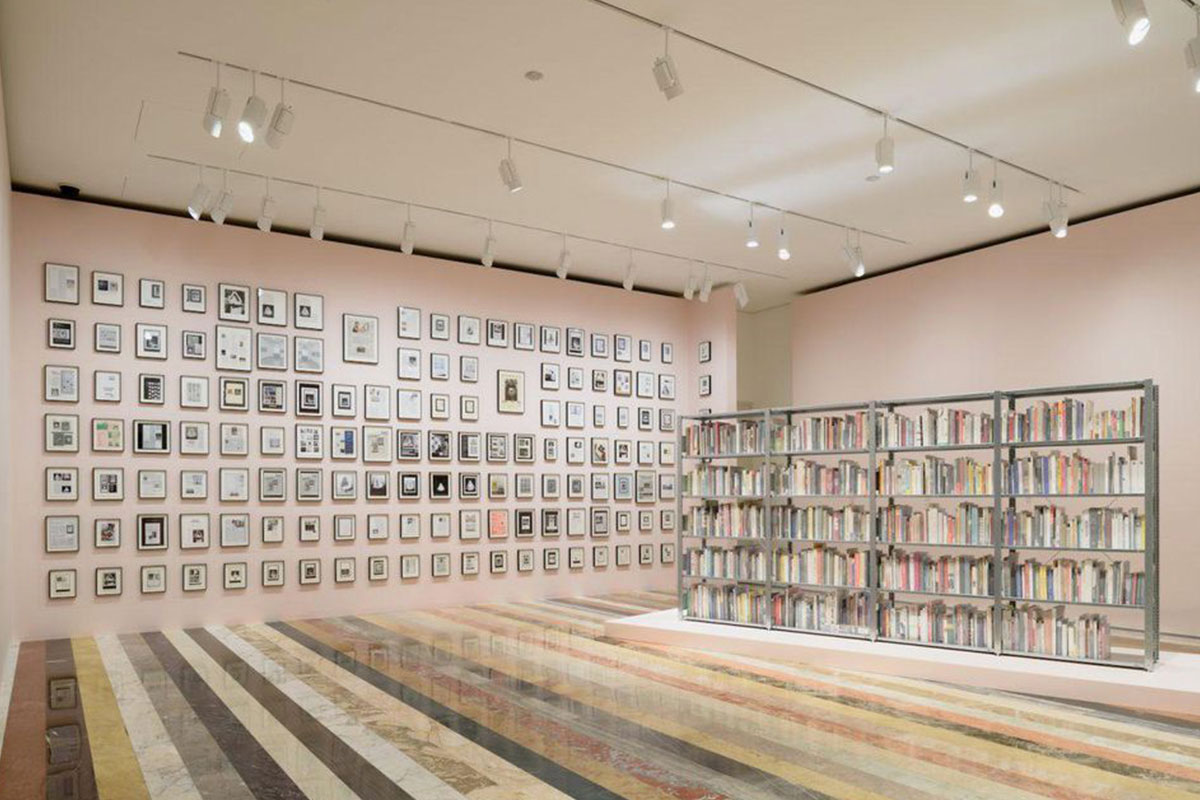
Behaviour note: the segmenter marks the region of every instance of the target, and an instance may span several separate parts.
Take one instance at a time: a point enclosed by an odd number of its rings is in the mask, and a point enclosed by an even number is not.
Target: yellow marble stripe
[[[92,755],[93,767],[99,800],[151,800],[140,767],[122,720],[120,711],[95,641],[89,638],[78,638],[71,641],[78,682],[80,701],[84,711],[88,742]]]
[[[311,798],[326,800],[354,800],[358,796],[308,750],[306,746],[257,701],[251,695],[184,632],[176,630],[162,633],[230,711],[302,791]]]
[[[593,653],[659,672],[669,678],[685,678],[713,691],[732,692],[755,702],[746,712],[751,714],[758,704],[765,702],[786,708],[790,707],[817,718],[892,737],[898,750],[912,744],[928,747],[956,757],[990,765],[1052,783],[1065,785],[1079,792],[1090,794],[1101,788],[1105,792],[1097,796],[1117,798],[1178,798],[1195,796],[1170,786],[1157,785],[1131,777],[1054,757],[1021,750],[956,731],[844,704],[739,676],[726,675],[671,659],[574,636],[570,643],[581,651]],[[538,626],[519,623],[505,618],[498,621],[506,625],[517,625],[525,629],[544,630]],[[706,703],[712,700],[700,691],[693,695],[694,702]],[[774,718],[762,714],[762,724],[770,725]],[[471,611],[463,608],[460,619],[467,618]],[[911,767],[921,766],[921,762],[909,761]],[[439,625],[448,621],[439,617]]]

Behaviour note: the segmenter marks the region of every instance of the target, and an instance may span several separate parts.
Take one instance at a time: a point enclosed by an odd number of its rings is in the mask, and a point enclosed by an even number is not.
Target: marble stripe
[[[281,665],[300,676],[312,687],[358,718],[367,726],[460,792],[472,798],[500,797],[525,800],[561,800],[565,795],[468,740],[415,709],[397,700],[351,672],[336,665],[268,626],[256,625],[234,627],[235,633]]]
[[[175,748],[128,657],[114,635],[104,635],[95,639],[103,665],[107,672],[117,707],[144,780],[148,796],[156,800],[201,800],[201,795],[195,786],[179,753]]]
[[[149,794],[143,778],[142,771],[122,719],[117,699],[103,664],[96,641],[90,638],[72,639],[72,646],[79,685],[79,696],[88,727],[88,742],[91,752],[99,800],[149,800]]]
[[[0,758],[2,758],[6,728],[16,670],[19,647],[19,643],[13,643],[8,648],[0,667]]]
[[[210,626],[204,630],[228,652],[252,669],[291,703],[283,709],[284,716],[300,720],[292,731],[364,798],[420,798],[424,800],[463,800],[464,796],[310,687],[300,678],[223,626]],[[263,703],[266,687],[248,677],[241,682]],[[280,699],[276,697],[264,704],[272,708],[283,706]],[[227,671],[233,672],[238,663],[224,657]],[[213,656],[218,655],[205,642],[198,640]],[[200,631],[191,633],[196,639]]]
[[[95,721],[88,719],[83,701],[82,684],[70,639],[55,639],[45,642],[46,682],[43,686],[43,701],[46,705],[45,734],[47,745],[56,744],[48,749],[46,757],[46,795],[75,792],[84,797],[99,797],[89,731]],[[51,699],[52,686],[69,687],[56,702]],[[70,731],[75,731],[74,742],[70,735]],[[52,754],[56,749],[60,755]]]
[[[43,796],[46,773],[45,733],[47,704],[45,694],[47,687],[45,658],[46,642],[26,642],[20,645],[14,676],[14,681],[4,745],[0,752],[0,800],[25,800]]]
[[[364,661],[343,655],[342,643],[312,621],[289,623],[269,623],[272,627],[299,642],[320,655],[346,669],[402,702],[419,710],[449,728],[572,797],[584,797],[599,800],[619,800],[619,796],[552,760],[477,721],[466,716],[395,678],[392,669],[368,666]]]
[[[119,640],[166,733],[183,761],[197,791],[207,800],[253,800],[254,796],[205,725],[140,635],[130,634],[120,636]]]
[[[142,638],[157,658],[253,795],[281,800],[306,800],[306,795],[268,750],[260,731],[264,726],[253,723],[263,715],[261,708],[253,709],[256,704],[230,702],[206,680],[197,667],[177,648],[174,638],[162,633],[146,633]]]

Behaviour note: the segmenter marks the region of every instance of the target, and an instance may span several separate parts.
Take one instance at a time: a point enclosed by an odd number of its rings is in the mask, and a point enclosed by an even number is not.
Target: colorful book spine
[[[776,594],[772,599],[772,621],[774,626],[829,632],[863,634],[869,630],[870,620],[868,595],[864,592],[815,592],[794,591],[784,594]]]
[[[880,555],[880,587],[886,590],[911,591],[950,594],[987,596],[992,594],[992,556],[935,556],[922,552],[909,553],[902,550]]]
[[[699,457],[761,453],[764,443],[763,420],[743,420],[731,421],[714,420],[710,421],[689,421],[682,426],[684,456]]]
[[[864,449],[868,448],[869,412],[861,411],[843,416],[816,416],[799,418],[790,424],[782,423],[773,425],[771,433],[771,449],[776,452],[792,452]]]
[[[1032,605],[1011,606],[1004,608],[1002,615],[1002,634],[1005,648],[1014,651],[1079,659],[1110,660],[1112,656],[1109,623],[1107,616],[1099,614],[1086,614],[1069,618],[1063,606],[1047,609]]]
[[[869,488],[869,473],[866,467],[852,460],[841,460],[835,465],[806,460],[797,460],[772,472],[772,492],[779,495],[804,495],[865,496]]]
[[[763,475],[762,470],[740,467],[708,465],[696,468],[682,475],[682,491],[684,496],[691,497],[724,496],[749,497],[761,497],[763,490]]]
[[[1002,492],[1020,495],[1038,495],[1139,494],[1145,491],[1145,462],[1139,458],[1137,447],[1130,447],[1126,454],[1111,453],[1099,460],[1092,460],[1078,452],[1068,455],[1056,451],[1045,455],[1035,453],[1004,464]]]
[[[730,548],[709,547],[688,549],[683,554],[684,574],[689,577],[716,578],[749,581],[765,581],[767,577],[767,557],[763,550],[757,547],[738,547]]]
[[[1005,597],[1048,602],[1074,602],[1131,605],[1144,604],[1145,586],[1145,573],[1132,567],[1129,561],[1109,561],[1097,559],[1078,560],[1065,558],[1044,562],[1033,559],[1021,561],[1011,557],[1005,560],[1003,590]]]
[[[705,505],[693,507],[685,517],[685,534],[717,538],[727,537],[748,538],[764,538],[766,534],[764,522],[765,518],[762,506],[758,504],[723,503],[715,505]]]
[[[683,609],[685,617],[752,624],[765,625],[768,618],[766,592],[756,587],[693,585],[683,593]]]
[[[983,607],[961,604],[949,606],[940,601],[924,603],[894,602],[881,604],[879,617],[880,635],[885,638],[986,649],[993,647],[994,610],[991,606]]]
[[[774,580],[783,583],[803,584],[823,586],[866,587],[867,552],[853,549],[841,550],[817,544],[812,547],[794,551],[779,551],[775,553],[775,565]]]
[[[817,541],[868,541],[869,515],[865,508],[853,504],[841,507],[819,506],[806,506],[802,507],[780,506],[772,508],[772,532],[776,539]]]
[[[1060,507],[1040,505],[1030,510],[1005,513],[1002,541],[1006,546],[1085,549],[1144,550],[1146,541],[1146,518],[1138,509],[1092,508],[1073,514]]]
[[[877,469],[877,491],[883,495],[983,495],[992,493],[992,464],[965,457],[949,460],[926,455],[922,460],[907,459],[894,463],[881,463]]]
[[[1128,405],[1123,409],[1096,410],[1093,401],[1067,398],[1055,402],[1037,401],[1024,409],[1006,412],[1003,419],[1005,441],[1024,443],[1050,441],[1062,442],[1107,439],[1137,438],[1142,436],[1142,426],[1144,411],[1144,396],[1131,397]]]
[[[993,417],[989,414],[949,408],[930,408],[911,416],[895,412],[880,414],[877,419],[877,440],[883,448],[930,447],[971,444],[991,445],[993,439]]]

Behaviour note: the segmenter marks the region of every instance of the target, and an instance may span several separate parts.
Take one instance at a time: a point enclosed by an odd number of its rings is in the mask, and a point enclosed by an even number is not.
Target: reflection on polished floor
[[[670,594],[638,593],[429,611],[25,643],[19,651],[11,708],[0,754],[0,800],[119,798],[419,798],[674,798],[678,800],[774,798],[1123,798],[1200,797],[1200,720],[1085,706],[905,679],[850,673],[743,657],[623,644],[602,638],[603,620],[672,605]]]

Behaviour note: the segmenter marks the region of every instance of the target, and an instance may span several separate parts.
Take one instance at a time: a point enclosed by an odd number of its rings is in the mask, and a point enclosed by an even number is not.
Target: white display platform
[[[922,679],[1179,714],[1200,715],[1200,655],[1165,652],[1153,671],[1147,671],[899,644],[681,620],[675,608],[605,622],[605,634],[622,640],[806,663],[828,667]]]

